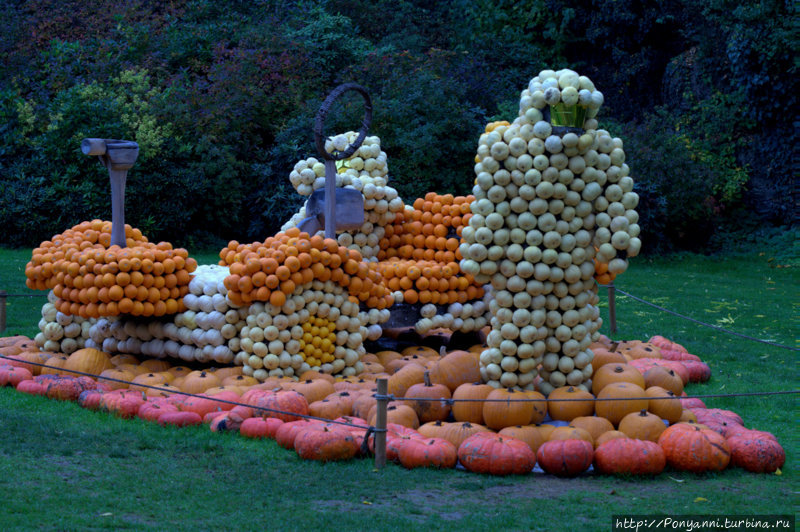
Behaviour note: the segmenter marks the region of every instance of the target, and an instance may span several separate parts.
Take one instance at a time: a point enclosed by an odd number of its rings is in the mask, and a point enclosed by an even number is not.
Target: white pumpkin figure
[[[537,388],[545,394],[566,384],[590,390],[593,355],[589,347],[600,326],[594,259],[607,264],[609,273],[620,274],[627,268],[627,257],[637,255],[641,246],[636,208],[638,200],[620,139],[599,128],[596,116],[604,98],[588,78],[566,69],[558,71],[543,70],[521,94],[519,116],[510,124],[493,124],[480,139],[476,157],[473,216],[462,234],[461,269],[493,287],[494,297],[490,303],[492,329],[487,338],[488,348],[480,355],[483,380],[496,387]]]

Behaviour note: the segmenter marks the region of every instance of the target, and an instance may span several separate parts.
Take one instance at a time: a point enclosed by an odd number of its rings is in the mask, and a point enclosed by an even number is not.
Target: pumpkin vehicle
[[[220,252],[218,265],[199,265],[182,249],[150,242],[142,232],[115,219],[84,221],[36,247],[26,268],[29,287],[49,291],[34,344],[48,353],[42,379],[35,382],[32,361],[15,353],[24,372],[0,373],[0,380],[58,399],[82,399],[90,407],[179,427],[207,422],[215,432],[238,432],[250,438],[272,438],[304,458],[325,461],[352,458],[374,443],[365,428],[377,424],[376,379],[388,379],[388,456],[406,467],[453,468],[458,460],[468,471],[500,475],[529,473],[537,462],[548,473],[568,477],[583,473],[593,462],[601,473],[657,474],[665,465],[691,471],[716,471],[732,463],[752,471],[775,471],[784,461],[778,443],[739,430],[741,419],[709,419],[706,428],[682,422],[688,417],[705,422],[679,399],[692,376],[687,364],[703,364],[665,338],[613,345],[601,336],[597,286],[623,273],[640,248],[636,193],[620,139],[601,129],[595,117],[603,99],[590,80],[571,71],[544,71],[532,79],[521,95],[519,116],[512,122],[490,123],[478,141],[473,192],[465,197],[431,191],[407,204],[388,183],[388,162],[379,138],[361,130],[327,137],[315,130],[320,157],[299,161],[289,173],[290,183],[308,201],[276,234],[254,243],[229,242]],[[386,333],[411,326],[417,336],[472,334],[476,345],[442,350],[377,343]],[[363,204],[362,216],[336,218],[335,205],[355,199]],[[99,375],[100,391],[76,375]],[[689,459],[687,446],[702,445],[703,454]],[[555,429],[550,420],[569,423]]]
[[[473,193],[465,197],[431,192],[407,205],[388,181],[388,162],[378,137],[368,135],[369,114],[361,131],[325,137],[322,122],[314,133],[320,157],[299,161],[290,173],[290,183],[308,201],[277,235],[247,245],[232,240],[220,253],[220,265],[198,267],[185,251],[165,243],[153,244],[135,228],[97,220],[80,224],[36,248],[26,271],[31,287],[52,290],[36,340],[41,347],[67,353],[81,346],[137,355],[174,357],[189,362],[234,364],[259,382],[275,376],[296,377],[310,370],[349,377],[363,373],[364,341],[378,339],[386,328],[411,324],[420,335],[440,328],[467,333],[490,327],[474,377],[500,389],[537,390],[546,395],[561,385],[591,390],[592,352],[588,348],[600,325],[596,305],[595,264],[607,264],[613,275],[623,272],[627,262],[616,253],[618,249],[633,257],[639,251],[636,200],[620,141],[599,128],[594,117],[603,99],[589,79],[564,70],[540,72],[523,92],[519,116],[512,122],[491,123],[478,142]],[[88,138],[83,147],[87,155],[106,155],[111,174],[131,168],[111,160],[116,152],[129,156],[127,144]],[[335,215],[335,204],[356,194],[363,205],[363,223]],[[371,111],[368,94],[355,84],[338,87],[322,105],[325,110],[347,91],[359,92]],[[171,321],[136,322],[136,316],[175,316]],[[591,215],[597,224],[584,226],[583,220]],[[324,211],[325,197],[330,197],[330,212]]]

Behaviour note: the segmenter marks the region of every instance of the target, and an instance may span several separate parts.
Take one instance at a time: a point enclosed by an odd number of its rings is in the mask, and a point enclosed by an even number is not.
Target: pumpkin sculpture
[[[589,79],[568,69],[541,71],[521,93],[518,117],[509,125],[491,124],[479,141],[475,163],[475,183],[469,225],[462,232],[460,268],[481,284],[492,283],[494,300],[486,348],[480,355],[482,378],[495,387],[513,387],[529,390],[535,387],[546,396],[555,388],[566,385],[590,387],[593,352],[588,348],[600,325],[594,261],[607,266],[609,274],[618,275],[627,269],[627,258],[637,255],[640,248],[637,201],[621,141],[600,128],[595,117],[604,98]],[[553,304],[546,309],[538,302],[545,298]]]

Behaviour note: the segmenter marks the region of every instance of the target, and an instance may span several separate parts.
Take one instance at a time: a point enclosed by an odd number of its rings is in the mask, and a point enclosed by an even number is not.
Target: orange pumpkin
[[[42,367],[40,374],[43,375],[62,375],[66,373],[63,370],[67,362],[68,357],[64,355],[57,355],[49,358],[46,362],[46,367]]]
[[[435,384],[443,384],[448,387],[452,393],[462,384],[476,382],[481,380],[479,360],[474,355],[466,351],[456,350],[449,353],[439,360],[435,362],[431,369],[431,382]]]
[[[387,423],[393,423],[417,430],[420,425],[418,417],[414,409],[406,405],[391,405],[387,407]],[[377,412],[374,412],[368,419],[369,425],[375,425],[377,416]]]
[[[149,386],[160,386],[166,383],[166,380],[163,374],[157,373],[148,373],[139,375],[134,378],[130,387],[131,390],[136,390],[146,392]]]
[[[139,359],[135,356],[131,354],[118,354],[111,357],[111,361],[114,366],[119,366],[123,364],[132,364],[137,365],[140,363]]]
[[[600,435],[595,441],[595,448],[610,440],[615,439],[623,438],[627,439],[628,437],[625,433],[615,430],[610,430]]]
[[[479,424],[474,424],[467,422],[461,423],[455,422],[457,423],[445,423],[440,432],[440,437],[451,442],[457,449],[463,441],[474,434],[482,432],[491,432],[488,428]]]
[[[110,355],[99,350],[91,348],[84,348],[76,351],[71,354],[63,367],[69,373],[72,371],[93,375],[99,375],[104,371],[113,367]]]
[[[629,382],[613,382],[604,387],[597,396],[597,400],[595,409],[597,415],[607,419],[616,426],[628,414],[647,409],[649,402],[646,396],[644,389],[637,385]]]
[[[460,385],[453,393],[453,400],[452,413],[456,421],[467,422],[478,424],[484,424],[483,411],[484,401],[494,389],[491,386],[478,382]]]
[[[310,380],[294,383],[290,383],[287,385],[287,389],[293,390],[305,396],[309,405],[314,402],[319,401],[336,392],[336,391],[332,383],[323,379],[317,379],[315,380]]]
[[[567,426],[560,427],[556,427],[551,433],[547,441],[568,440],[575,440],[575,439],[587,441],[594,446],[594,440],[590,433],[583,429],[577,427]]]
[[[424,382],[415,384],[408,388],[405,397],[412,399],[421,399],[407,403],[414,409],[418,416],[420,423],[446,419],[450,412],[450,406],[449,401],[451,397],[451,393],[448,387],[443,384],[432,384],[429,372],[426,371],[423,376]]]
[[[335,381],[335,379],[332,375],[311,369],[304,372],[304,373],[299,376],[300,381],[321,379],[330,382],[332,385]],[[362,360],[366,357],[362,357]]]
[[[678,470],[684,470],[694,472],[721,471],[729,464],[731,456],[730,446],[723,436],[712,430],[685,423],[677,423],[664,431],[659,438],[658,443],[664,451],[668,465]]]
[[[424,374],[426,370],[422,365],[415,363],[410,363],[392,375],[388,380],[388,393],[397,397],[404,397],[408,389],[415,384],[422,383],[424,378]]]
[[[343,416],[349,416],[352,412],[352,402],[348,403],[349,402],[333,397],[316,401],[309,404],[309,413],[311,416],[333,420]]]
[[[149,372],[153,372],[154,373],[163,371],[167,371],[172,365],[167,361],[162,359],[149,359],[141,362],[140,366],[144,368]]]
[[[622,354],[603,347],[592,347],[592,349],[594,356],[591,363],[594,370],[596,371],[603,366],[607,364],[622,364],[626,363],[626,359]]]
[[[233,366],[227,367],[219,368],[213,371],[214,375],[221,381],[222,381],[229,377],[243,375],[243,370],[242,366]]]
[[[507,389],[495,389],[488,395],[483,407],[483,416],[486,426],[496,430],[515,425],[529,425],[534,415],[534,403],[527,400],[527,394],[510,388]]]
[[[657,442],[659,437],[666,427],[662,420],[657,415],[650,413],[645,410],[635,413],[631,413],[625,416],[620,422],[618,427],[619,431],[627,434],[630,438]]]
[[[185,377],[181,385],[182,391],[193,394],[199,394],[205,392],[207,389],[220,386],[221,382],[213,373],[202,371],[194,371]]]
[[[594,413],[594,396],[587,391],[571,386],[565,386],[554,389],[548,397],[548,410],[552,419],[564,421],[570,421],[577,417],[590,416]]]
[[[648,410],[662,419],[672,424],[681,420],[684,410],[678,398],[674,393],[657,386],[652,386],[645,389],[646,394],[651,400],[649,401]],[[694,417],[695,422],[697,417]],[[693,416],[695,415],[688,412]]]
[[[607,364],[594,371],[592,379],[592,392],[596,397],[604,387],[612,383],[623,382],[631,383],[637,385],[644,390],[645,384],[644,378],[640,372],[635,368],[626,364]]]
[[[542,431],[535,425],[529,425],[521,426],[517,425],[503,428],[499,432],[500,435],[512,437],[525,442],[535,454],[539,447],[547,440]]]
[[[670,391],[676,396],[680,396],[684,389],[683,380],[673,370],[660,366],[653,366],[645,372],[643,376],[646,384],[646,388],[657,386]]]
[[[570,426],[582,429],[588,432],[592,437],[595,442],[603,434],[609,431],[613,431],[614,428],[610,421],[602,417],[596,416],[584,416],[573,419],[570,423]]]

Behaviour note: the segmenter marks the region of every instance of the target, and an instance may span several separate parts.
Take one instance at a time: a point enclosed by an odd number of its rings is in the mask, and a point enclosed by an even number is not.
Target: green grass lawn
[[[538,474],[507,478],[491,478],[459,471],[407,470],[392,464],[377,472],[369,459],[333,464],[307,463],[271,441],[249,441],[237,436],[211,434],[206,428],[165,429],[137,420],[128,421],[84,410],[73,404],[26,396],[8,388],[0,389],[0,489],[4,495],[0,510],[1,529],[157,529],[196,530],[200,529],[483,530],[609,530],[612,515],[630,513],[713,514],[793,514],[797,506],[798,409],[796,395],[707,399],[707,406],[736,410],[749,427],[774,432],[786,450],[787,460],[781,475],[755,475],[731,468],[721,474],[695,475],[668,471],[655,478],[638,479],[591,476],[565,480]],[[760,256],[724,259],[687,256],[673,259],[646,260],[638,258],[616,284],[621,290],[702,321],[764,340],[797,347],[799,280],[796,268],[774,269]],[[712,366],[712,380],[688,386],[689,395],[800,389],[797,352],[740,338],[672,316],[617,294],[617,339],[645,339],[658,333],[684,345]],[[2,335],[35,333],[43,298],[9,298],[8,329]],[[0,288],[12,293],[26,293],[23,270],[30,251],[0,250]],[[214,261],[213,254],[196,255],[202,264]],[[604,318],[608,316],[605,296],[602,292]]]

